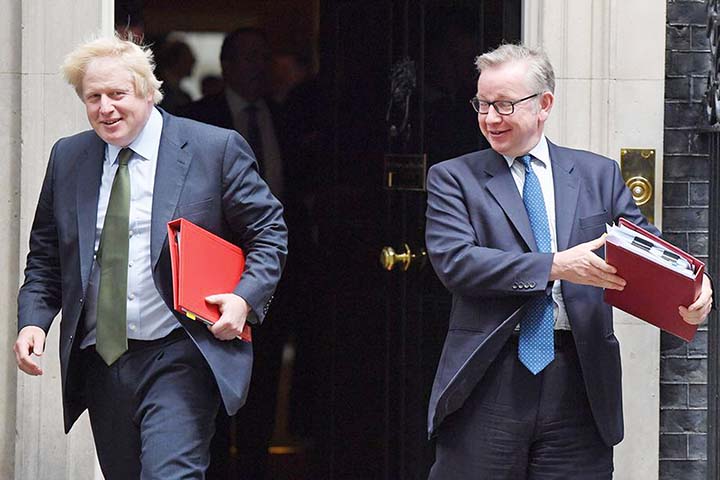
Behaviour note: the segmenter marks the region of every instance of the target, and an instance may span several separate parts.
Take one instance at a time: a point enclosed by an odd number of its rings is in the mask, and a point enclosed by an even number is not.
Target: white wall
[[[42,361],[46,373],[41,377],[30,377],[16,371],[12,347],[16,334],[16,296],[24,265],[31,222],[51,145],[59,138],[88,128],[81,104],[70,87],[64,84],[58,74],[58,68],[64,55],[80,42],[94,34],[112,32],[113,0],[60,0],[51,2],[34,0],[0,0],[0,158],[3,173],[0,177],[0,222],[4,229],[0,236],[0,302],[7,316],[0,324],[0,406],[3,420],[0,424],[0,479],[88,479],[96,476],[95,457],[87,418],[80,422],[67,437],[63,432],[58,355],[57,325],[51,330],[46,354]]]
[[[0,177],[0,223],[3,227],[0,244],[0,304],[5,312],[0,320],[0,416],[3,420],[0,424],[0,478],[7,479],[13,478],[14,472],[15,409],[16,371],[12,347],[16,332],[16,321],[15,296],[17,292],[18,266],[18,246],[19,204],[20,192],[18,179],[20,166],[20,52],[21,0],[0,0],[0,49],[0,169],[3,173]]]
[[[662,197],[663,118],[666,5],[664,1],[630,0],[533,0],[524,2],[523,39],[527,44],[543,46],[553,62],[557,78],[556,103],[546,130],[549,138],[562,145],[591,150],[619,160],[621,148],[651,148],[656,150],[655,223],[661,225]],[[623,479],[653,480],[658,478],[659,426],[659,330],[616,310],[615,315],[615,331],[620,341],[623,360],[625,439],[615,450],[616,478]]]

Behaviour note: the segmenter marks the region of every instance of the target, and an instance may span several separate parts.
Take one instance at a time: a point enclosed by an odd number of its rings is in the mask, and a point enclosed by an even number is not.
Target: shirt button
[[[130,237],[132,237],[134,233],[134,232],[131,228],[128,233]]]
[[[133,266],[133,262],[129,262],[128,265],[129,268],[132,268]]]
[[[130,324],[128,328],[132,331],[135,331],[136,330],[136,326],[134,324]]]
[[[134,293],[133,295],[132,293],[128,295],[128,299],[131,300],[133,300],[135,298]]]

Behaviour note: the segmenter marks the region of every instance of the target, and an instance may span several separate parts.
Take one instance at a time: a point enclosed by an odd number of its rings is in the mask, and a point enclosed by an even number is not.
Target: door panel
[[[327,287],[329,322],[326,388],[324,395],[329,415],[320,450],[325,478],[425,479],[433,460],[433,447],[426,434],[427,401],[447,326],[451,298],[428,265],[419,261],[424,244],[424,216],[426,196],[423,190],[386,189],[387,179],[383,175],[383,163],[387,154],[426,155],[428,165],[486,146],[468,101],[475,91],[474,59],[484,48],[519,39],[520,2],[381,0],[360,2],[339,0],[325,5],[321,26],[321,66],[325,85],[333,91],[327,115],[333,167],[329,171],[324,203],[329,211],[320,226],[331,280]],[[382,271],[377,258],[384,245],[403,252],[405,242],[418,257],[407,270]]]
[[[328,97],[325,127],[328,163],[317,197],[319,231],[326,269],[324,295],[327,329],[319,346],[324,353],[320,398],[323,424],[315,436],[319,445],[314,478],[382,478],[387,468],[387,456],[383,440],[386,436],[386,395],[385,366],[387,357],[383,299],[374,292],[384,280],[381,269],[375,267],[377,254],[376,246],[382,237],[384,207],[380,182],[384,144],[383,111],[391,44],[392,3],[385,1],[339,2],[325,5],[321,25],[321,77]]]

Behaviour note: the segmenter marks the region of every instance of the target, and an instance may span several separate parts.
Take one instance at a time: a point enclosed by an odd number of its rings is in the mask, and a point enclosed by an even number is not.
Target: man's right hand
[[[555,253],[550,274],[550,281],[562,280],[574,283],[599,287],[608,289],[623,290],[626,283],[624,279],[616,275],[617,270],[593,252],[605,244],[605,233],[602,236],[592,241],[577,245],[567,250]]]
[[[18,367],[21,371],[34,376],[43,374],[42,368],[32,359],[32,355],[41,356],[44,351],[46,336],[44,330],[39,327],[33,326],[27,326],[20,330],[16,341],[13,348],[15,354]]]

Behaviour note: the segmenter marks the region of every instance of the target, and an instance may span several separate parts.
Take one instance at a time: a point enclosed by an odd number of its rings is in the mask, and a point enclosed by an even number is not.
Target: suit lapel
[[[163,112],[163,126],[154,183],[151,235],[151,261],[154,270],[160,255],[161,250],[167,239],[167,222],[171,220],[174,213],[186,178],[192,155],[184,149],[187,142],[180,139],[180,132],[172,117]]]
[[[524,205],[515,182],[504,158],[495,152],[496,161],[492,162],[486,169],[486,173],[493,177],[487,182],[486,187],[500,205],[515,228],[520,234],[530,250],[537,251],[537,248],[534,237]]]
[[[574,222],[578,199],[579,189],[579,180],[574,173],[574,164],[568,150],[560,148],[548,141],[548,146],[551,160],[553,167],[553,175],[555,195],[555,208],[557,244],[558,251],[562,251],[568,248],[569,240]]]
[[[84,292],[86,290],[93,261],[97,216],[97,208],[103,168],[105,144],[99,137],[94,137],[78,161],[76,175],[77,195],[76,199],[77,203],[78,247],[82,287]]]

